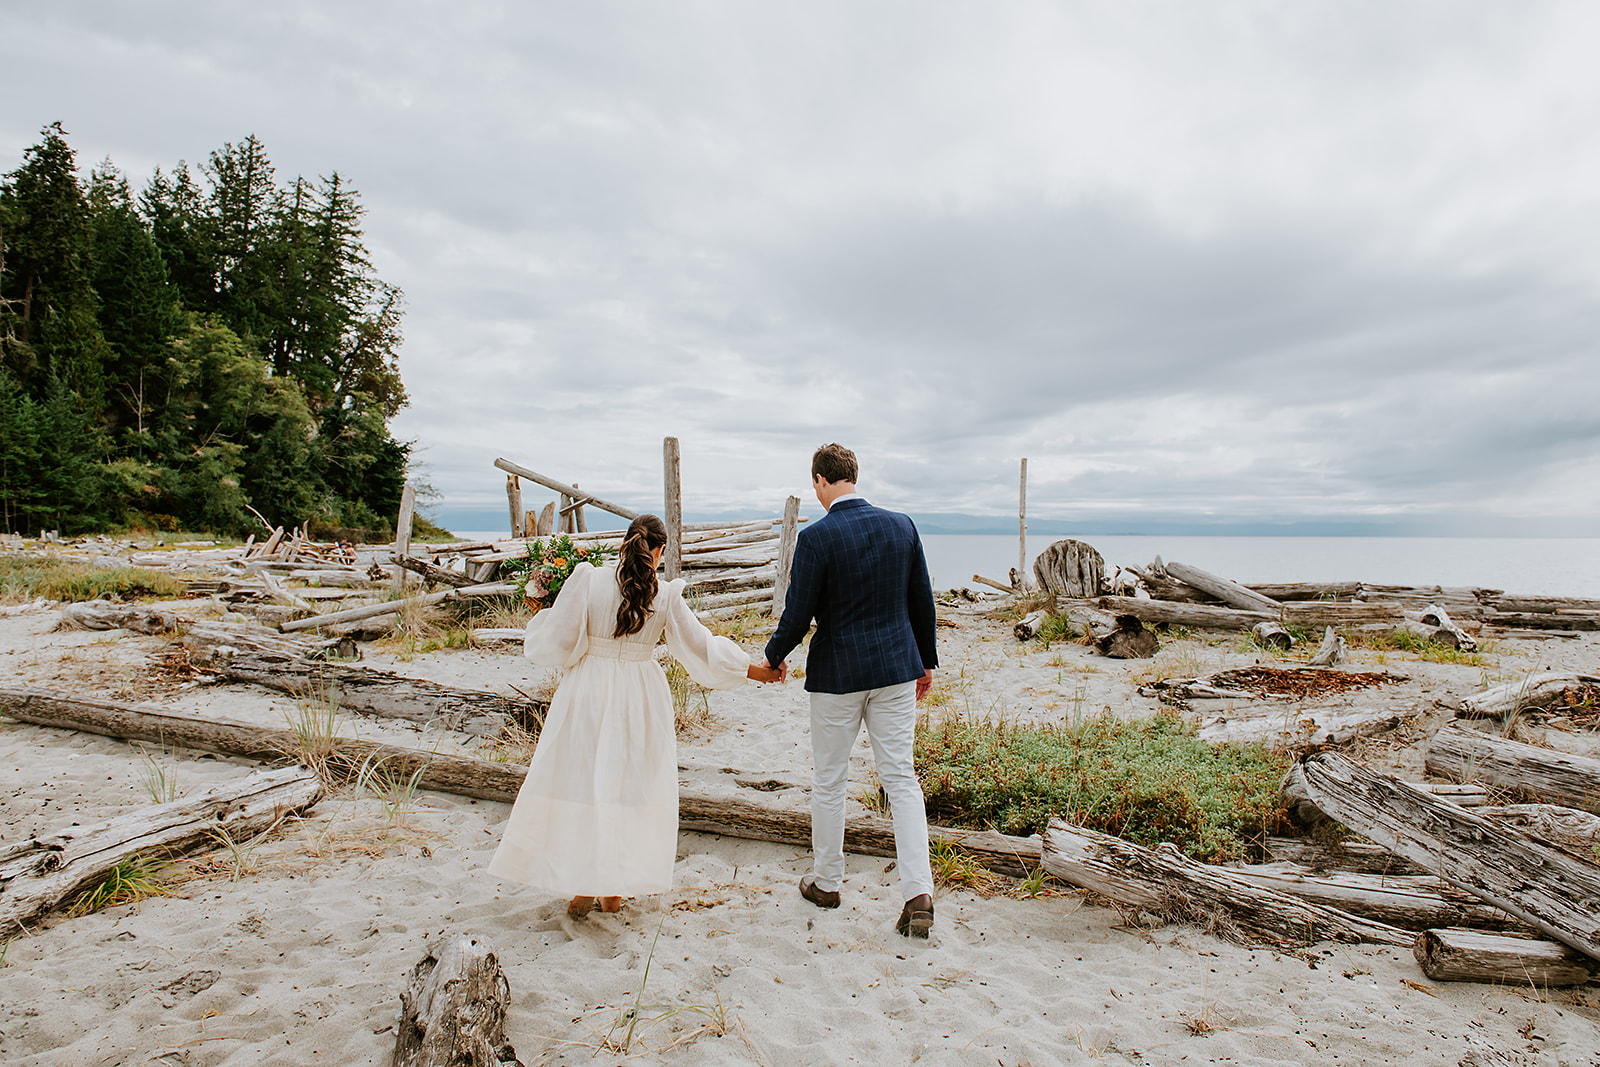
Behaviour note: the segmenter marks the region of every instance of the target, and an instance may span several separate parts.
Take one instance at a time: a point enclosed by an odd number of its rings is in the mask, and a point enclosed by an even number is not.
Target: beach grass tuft
[[[1196,727],[1168,709],[1146,719],[1123,722],[1105,714],[1073,724],[1026,725],[951,716],[919,728],[914,748],[930,817],[946,825],[1024,836],[1043,831],[1052,816],[1152,847],[1168,841],[1193,858],[1212,862],[1251,855],[1253,842],[1280,828],[1284,814],[1277,792],[1290,758],[1257,745],[1210,745],[1196,737]]]
[[[0,558],[0,602],[19,602],[39,598],[63,602],[81,602],[110,597],[126,600],[145,598],[174,599],[184,596],[187,583],[154,569],[123,566],[101,569],[85,563],[48,558],[19,556]]]
[[[124,859],[109,870],[101,880],[78,895],[67,911],[67,915],[75,917],[90,914],[108,907],[135,902],[155,896],[171,896],[178,895],[163,881],[162,872],[168,864],[147,854],[138,854]]]

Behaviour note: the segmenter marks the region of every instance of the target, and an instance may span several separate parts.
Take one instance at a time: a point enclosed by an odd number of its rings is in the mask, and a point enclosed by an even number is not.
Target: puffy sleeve
[[[583,657],[589,646],[587,620],[590,594],[595,568],[587,563],[579,563],[562,586],[554,604],[538,612],[527,626],[524,642],[524,656],[535,664],[548,667],[571,667]]]
[[[746,680],[750,658],[733,640],[713,634],[695,615],[683,597],[684,580],[676,579],[664,589],[666,620],[665,633],[668,650],[686,669],[695,682],[712,689],[731,688]]]

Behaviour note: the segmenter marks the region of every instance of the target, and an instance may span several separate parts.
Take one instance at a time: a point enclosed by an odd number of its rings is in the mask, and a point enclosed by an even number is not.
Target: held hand
[[[932,686],[933,673],[931,669],[927,669],[923,677],[916,680],[915,697],[917,701],[921,701],[926,697]]]
[[[747,678],[762,683],[769,683],[782,681],[782,672],[764,665],[764,664],[751,665],[747,669]]]

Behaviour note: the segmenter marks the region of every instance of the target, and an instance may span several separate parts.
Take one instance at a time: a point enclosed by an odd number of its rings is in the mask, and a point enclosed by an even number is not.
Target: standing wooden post
[[[773,618],[780,618],[784,610],[797,538],[800,499],[796,496],[789,496],[786,501],[777,560],[777,574],[774,586],[771,614]]]
[[[574,532],[572,509],[572,498],[562,493],[559,504],[559,520],[558,524],[560,532],[569,534]]]
[[[539,536],[539,514],[537,510],[530,510],[525,513],[523,525],[523,537],[528,538],[533,538]]]
[[[409,555],[412,522],[414,511],[414,486],[408,482],[404,485],[399,513],[396,526],[395,554],[399,556]],[[406,568],[397,564],[394,570],[394,586],[397,591],[404,591],[408,573]]]
[[[584,498],[579,498],[574,506],[573,511],[574,523],[575,531],[580,533],[587,532],[587,528],[583,504]],[[576,489],[580,487],[575,481],[572,486]]]
[[[1019,489],[1019,552],[1016,576],[1013,580],[1014,585],[1020,587],[1027,584],[1026,519],[1027,458],[1021,458]]]
[[[556,518],[556,503],[551,500],[540,513],[536,534],[541,537],[550,535],[555,532]]]
[[[665,524],[667,532],[667,543],[663,558],[666,579],[670,581],[679,577],[682,569],[681,549],[682,545],[682,521],[679,440],[674,437],[664,437],[664,468]]]
[[[507,475],[507,492],[511,523],[510,536],[515,539],[524,535],[522,497],[519,478],[514,475]]]

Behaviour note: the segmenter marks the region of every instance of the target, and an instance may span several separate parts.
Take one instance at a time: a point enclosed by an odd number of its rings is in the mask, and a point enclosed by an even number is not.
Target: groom
[[[843,842],[849,753],[864,723],[875,754],[878,776],[891,806],[904,907],[895,928],[904,936],[926,938],[933,923],[933,886],[924,798],[914,769],[912,752],[917,703],[928,693],[936,664],[935,613],[929,576],[918,533],[908,516],[876,508],[855,492],[858,469],[855,454],[837,443],[818,448],[812,460],[813,488],[827,515],[800,532],[793,559],[785,610],[765,650],[763,666],[780,665],[805,636],[814,618],[817,626],[808,657],[805,688],[810,694],[814,773],[811,797],[814,873],[801,879],[800,894],[821,908],[838,908],[844,868]]]

